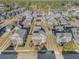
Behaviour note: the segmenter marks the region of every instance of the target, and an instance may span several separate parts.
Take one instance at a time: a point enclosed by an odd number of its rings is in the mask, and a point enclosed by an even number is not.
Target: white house
[[[67,42],[70,42],[72,38],[72,34],[70,33],[56,33],[56,42],[59,44]]]

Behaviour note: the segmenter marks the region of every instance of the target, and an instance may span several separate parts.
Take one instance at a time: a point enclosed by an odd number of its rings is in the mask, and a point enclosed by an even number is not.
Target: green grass
[[[60,8],[64,5],[70,3],[71,1],[75,3],[79,3],[79,0],[72,0],[74,1],[70,0],[47,0],[49,1],[45,0],[39,0],[41,1],[37,0],[30,0],[32,1],[26,0],[7,0],[7,2],[4,2],[9,4],[15,2],[21,6],[25,6],[30,7],[32,5],[36,5],[41,8],[41,7],[44,8],[44,7],[47,8],[49,7],[46,5],[49,5],[53,8]]]
[[[36,5],[38,9],[39,8],[49,8],[49,6],[52,8],[63,8],[63,5],[64,7],[67,3],[68,2],[64,2],[54,1],[55,2],[51,1],[53,2],[49,1],[35,1],[31,2],[24,0],[20,0],[22,1],[18,1],[18,5],[21,6],[25,6],[29,8],[32,8],[33,5]]]
[[[73,44],[73,42],[68,42],[70,43],[65,43],[64,46],[63,50],[66,52],[69,51],[74,51]]]

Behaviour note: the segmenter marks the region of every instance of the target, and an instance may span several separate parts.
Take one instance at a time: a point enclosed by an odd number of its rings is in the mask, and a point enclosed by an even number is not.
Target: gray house
[[[41,45],[41,44],[46,42],[47,36],[45,32],[41,29],[37,29],[33,31],[35,32],[32,34],[32,40],[34,45]]]
[[[23,45],[26,40],[27,32],[27,30],[23,29],[17,29],[16,32],[15,31],[11,37],[12,44],[15,46],[16,45]]]
[[[64,28],[63,26],[56,26],[54,30],[54,34],[55,34],[56,41],[58,44],[70,42],[72,38],[72,33],[71,32],[67,32]]]
[[[70,42],[72,38],[72,34],[70,33],[56,33],[56,42],[59,44],[67,42]]]
[[[79,28],[72,28],[72,32],[74,39],[75,42],[78,43],[79,43]]]

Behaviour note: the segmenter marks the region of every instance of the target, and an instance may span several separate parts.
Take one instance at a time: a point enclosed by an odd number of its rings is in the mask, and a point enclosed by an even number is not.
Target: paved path
[[[17,57],[17,59],[37,59],[37,53],[34,53],[28,52],[26,53],[19,53]]]

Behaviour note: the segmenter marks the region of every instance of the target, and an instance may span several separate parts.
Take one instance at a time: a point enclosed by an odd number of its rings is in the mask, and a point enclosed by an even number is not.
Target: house
[[[74,41],[77,41],[78,43],[79,39],[79,28],[72,28],[72,32],[74,39]]]
[[[32,21],[29,19],[28,20],[24,20],[22,23],[23,27],[26,28],[30,27]]]
[[[6,30],[5,26],[0,26],[0,38],[6,31]]]
[[[53,14],[54,13],[49,11],[47,15],[45,17],[49,25],[51,26],[58,21],[55,20],[55,15]]]
[[[34,30],[35,31],[37,31],[41,29],[41,26],[39,25],[35,25]]]
[[[8,10],[9,10],[9,6],[5,4],[1,3],[0,4],[0,12],[2,12],[2,13]]]
[[[11,31],[14,27],[13,25],[8,25],[5,27],[7,32]]]
[[[62,26],[56,25],[58,26],[54,26],[54,29],[57,31],[64,31],[64,27]]]
[[[32,12],[27,10],[25,13],[27,13],[25,15],[25,19],[22,23],[22,25],[26,28],[30,26],[33,19],[33,17]]]
[[[34,30],[34,33],[32,35],[32,40],[34,45],[41,45],[41,44],[46,42],[47,37],[46,33],[42,30],[41,29],[35,32]]]
[[[71,33],[67,33],[61,32],[63,33],[56,33],[56,41],[58,44],[70,42],[72,39],[72,34]]]
[[[26,40],[27,34],[27,30],[23,29],[17,29],[13,34],[11,37],[11,41],[13,46],[17,46],[16,45],[20,46],[24,44]]]
[[[69,15],[67,16],[74,16],[72,17],[79,15],[79,6],[74,6],[69,9],[68,10],[67,14]]]
[[[55,26],[54,28],[54,32],[56,40],[56,41],[58,44],[62,44],[63,42],[63,44],[71,41],[72,37],[72,33],[68,31],[67,30],[69,29],[65,30],[66,29],[62,26]]]
[[[5,16],[1,14],[0,15],[0,21],[5,19]]]
[[[9,25],[2,26],[1,24],[0,29],[0,36],[1,36],[6,32],[7,32],[11,31],[14,27],[15,26]]]
[[[62,17],[58,18],[58,19],[61,25],[65,25],[68,24],[66,20]]]
[[[33,17],[37,17],[40,18],[45,15],[45,13],[41,11],[37,11],[33,12]]]

